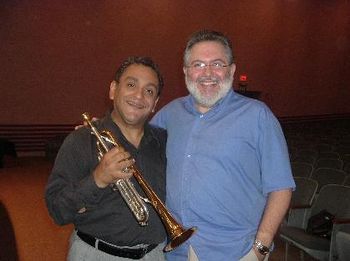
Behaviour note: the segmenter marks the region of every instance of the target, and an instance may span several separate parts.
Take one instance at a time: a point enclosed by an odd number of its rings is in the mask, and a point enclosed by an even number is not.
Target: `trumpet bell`
[[[172,250],[180,245],[192,236],[192,235],[197,229],[196,227],[192,227],[175,236],[172,237],[170,241],[165,247],[163,250],[164,252],[168,252]]]

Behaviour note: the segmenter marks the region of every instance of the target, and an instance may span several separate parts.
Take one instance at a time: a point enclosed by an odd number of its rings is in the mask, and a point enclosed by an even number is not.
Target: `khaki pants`
[[[246,255],[239,260],[241,261],[258,261],[258,259],[253,249],[252,249],[246,254],[248,255]],[[269,254],[265,256],[264,261],[268,261],[269,255]]]
[[[258,259],[253,249],[251,249],[246,255],[239,260],[240,261],[258,261]],[[199,261],[199,260],[192,247],[190,246],[188,254],[188,261]],[[269,255],[268,253],[264,259],[264,261],[268,261]]]

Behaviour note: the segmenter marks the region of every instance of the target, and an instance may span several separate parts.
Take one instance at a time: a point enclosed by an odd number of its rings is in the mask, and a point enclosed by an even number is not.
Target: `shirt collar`
[[[155,133],[154,127],[153,127],[147,122],[144,127],[144,134],[141,140],[140,146],[142,146],[142,144],[147,144],[153,140],[151,139],[155,139],[158,145],[160,146],[161,143],[156,132]],[[111,111],[110,111],[106,113],[104,123],[104,128],[111,130],[117,129],[116,130],[118,136],[121,136],[126,140],[119,127],[113,120],[111,116]]]

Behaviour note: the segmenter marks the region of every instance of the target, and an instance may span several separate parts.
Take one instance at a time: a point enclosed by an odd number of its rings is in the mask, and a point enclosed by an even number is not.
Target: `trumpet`
[[[150,203],[161,219],[170,239],[168,243],[163,250],[165,252],[169,252],[183,243],[191,237],[197,228],[193,227],[186,229],[179,223],[175,219],[166,208],[163,202],[159,198],[141,174],[134,163],[133,165],[127,168],[127,171],[132,174],[148,198],[144,198],[140,196],[129,179],[120,179],[112,185],[112,189],[116,191],[118,190],[140,225],[144,227],[147,223],[149,216],[149,212],[146,203]],[[110,132],[105,130],[100,133],[92,123],[89,114],[85,112],[82,115],[84,120],[89,126],[91,128],[92,134],[96,136],[97,140],[98,155],[100,159],[103,155],[109,151],[106,141],[117,147],[123,148],[121,144],[116,140]]]

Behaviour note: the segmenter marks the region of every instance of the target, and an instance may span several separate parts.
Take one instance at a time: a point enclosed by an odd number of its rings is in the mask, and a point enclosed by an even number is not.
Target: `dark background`
[[[222,31],[233,40],[237,67],[235,88],[238,88],[237,79],[242,72],[248,75],[248,90],[261,91],[261,99],[267,103],[278,117],[290,117],[350,114],[350,2],[346,0],[244,0],[240,1],[216,0],[76,0],[26,0],[20,1],[0,0],[0,124],[74,124],[81,121],[81,112],[88,111],[93,115],[102,116],[110,104],[107,95],[110,82],[117,67],[123,59],[130,55],[145,55],[153,57],[159,64],[165,77],[165,89],[157,109],[173,99],[187,94],[182,69],[182,53],[188,37],[193,31],[204,28]]]

